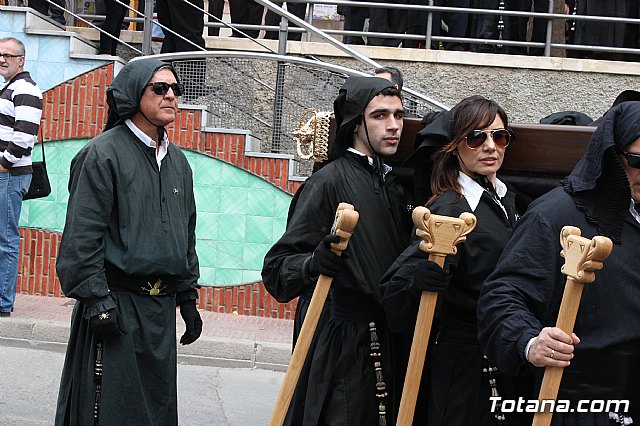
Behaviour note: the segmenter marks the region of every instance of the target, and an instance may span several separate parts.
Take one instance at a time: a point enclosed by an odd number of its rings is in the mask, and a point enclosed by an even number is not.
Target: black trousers
[[[264,11],[264,7],[252,0],[229,0],[229,4],[231,19],[232,23],[254,25],[260,25],[262,22],[262,18]],[[253,38],[257,38],[259,34],[260,30],[245,30],[244,33]],[[234,31],[232,35],[234,37],[243,37],[242,35]]]
[[[349,31],[363,31],[365,21],[369,16],[369,9],[365,7],[342,6],[338,6],[338,12],[344,16],[344,30]],[[364,39],[360,36],[353,36],[345,35],[343,40],[344,44],[365,45]]]
[[[174,31],[197,46],[204,47],[203,31],[204,27],[204,13],[180,1],[172,0],[157,0],[157,11],[159,23]],[[198,48],[176,36],[168,31],[164,31],[165,37],[162,47],[161,53],[167,53],[199,50]],[[201,9],[205,6],[203,0],[187,0],[191,3]]]
[[[127,12],[126,8],[113,0],[104,0],[105,9],[105,20],[99,27],[117,39],[119,38],[123,22]],[[104,34],[100,33],[99,53],[102,54],[116,55],[116,51],[118,42]]]
[[[65,19],[63,10],[59,7],[53,6],[50,9],[50,4],[44,0],[29,0],[29,6],[46,16],[49,16],[49,10],[51,13],[51,18],[60,24],[65,25]],[[56,4],[64,8],[65,6],[65,0],[51,0]]]
[[[292,14],[304,21],[307,5],[302,3],[287,3],[287,11]],[[265,17],[265,25],[274,26],[280,26],[281,17],[269,9]],[[302,33],[296,33],[288,32],[287,39],[299,41],[301,40]],[[278,32],[274,31],[267,31],[265,37],[268,39],[279,39]],[[273,2],[282,7],[283,2]]]
[[[208,13],[212,15],[221,20],[222,20],[224,8],[224,0],[209,0],[208,7]],[[207,32],[209,36],[219,36],[219,28],[208,27]],[[217,21],[209,17],[209,22],[217,22]]]

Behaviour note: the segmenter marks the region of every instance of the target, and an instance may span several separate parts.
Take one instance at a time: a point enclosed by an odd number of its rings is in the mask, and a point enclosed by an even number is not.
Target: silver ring
[[[550,358],[554,359],[555,351],[554,349],[551,349],[550,356]]]

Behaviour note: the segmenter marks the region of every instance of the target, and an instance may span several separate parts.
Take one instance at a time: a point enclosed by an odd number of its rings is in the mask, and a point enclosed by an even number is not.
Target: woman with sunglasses
[[[471,212],[477,217],[477,227],[468,235],[465,244],[459,244],[457,254],[447,257],[444,269],[427,260],[427,254],[419,250],[419,238],[399,257],[383,279],[385,309],[392,332],[406,333],[408,341],[412,337],[421,291],[440,291],[434,327],[423,375],[422,391],[418,398],[414,424],[471,426],[505,424],[505,416],[498,410],[491,411],[491,396],[504,395],[501,373],[484,357],[477,339],[476,304],[485,278],[490,274],[511,234],[517,218],[515,195],[497,176],[507,148],[513,138],[506,113],[497,103],[480,96],[472,96],[461,101],[449,112],[443,113],[419,133],[424,141],[415,153],[417,193],[428,197],[426,205],[433,214],[457,217],[464,212]],[[430,192],[420,188],[420,182],[430,182]],[[427,170],[431,179],[419,179]],[[509,417],[510,426],[518,421]],[[395,377],[400,384],[404,377]]]

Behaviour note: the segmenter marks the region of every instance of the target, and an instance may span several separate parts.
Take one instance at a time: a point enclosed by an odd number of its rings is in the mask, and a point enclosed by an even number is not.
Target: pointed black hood
[[[618,158],[625,148],[640,137],[640,102],[624,102],[612,108],[604,115],[600,124],[591,137],[586,152],[570,174],[563,182],[566,191],[573,196],[578,209],[585,212],[588,220],[596,225],[599,233],[612,239],[619,244],[621,240],[621,232],[624,219],[628,213],[631,197],[630,186],[624,169]]]

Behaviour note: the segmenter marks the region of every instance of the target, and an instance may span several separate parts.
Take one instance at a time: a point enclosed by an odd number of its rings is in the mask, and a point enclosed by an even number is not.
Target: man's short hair
[[[401,72],[398,68],[389,66],[390,67],[380,67],[375,69],[374,74],[386,73],[390,73],[390,79],[398,88],[401,91],[403,87],[403,77]]]
[[[0,38],[0,43],[8,42],[9,41],[13,41],[18,47],[17,55],[25,56],[26,52],[26,51],[25,47],[22,41],[16,38],[12,37],[6,37],[4,38]]]

